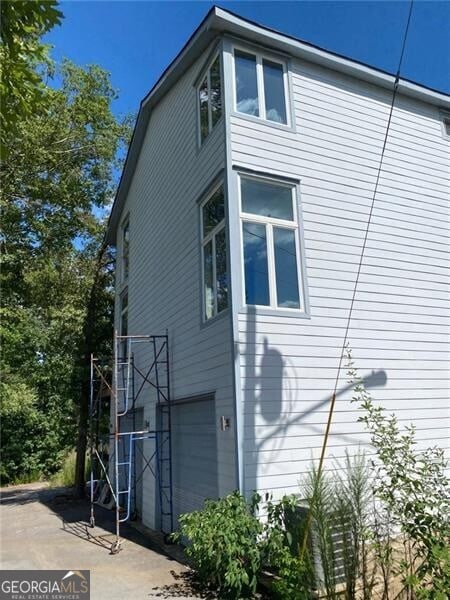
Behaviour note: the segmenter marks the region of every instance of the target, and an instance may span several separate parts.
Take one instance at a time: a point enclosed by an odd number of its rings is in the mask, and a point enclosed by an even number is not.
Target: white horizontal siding
[[[246,490],[269,490],[279,494],[298,491],[298,481],[320,451],[369,214],[390,106],[390,92],[314,65],[293,61],[292,84],[296,131],[275,128],[264,122],[231,116],[230,130],[233,165],[300,179],[304,237],[311,319],[239,314],[239,344],[244,434],[244,473]],[[450,431],[449,329],[450,323],[449,254],[450,144],[442,138],[438,108],[404,97],[398,97],[394,112],[355,301],[349,339],[355,362],[364,378],[376,371],[375,386],[370,388],[375,400],[397,414],[400,425],[415,422],[420,447],[437,443],[448,450]],[[339,380],[336,410],[329,443],[329,455],[342,460],[346,448],[363,444],[370,453],[356,406],[348,401],[351,396],[344,367]]]
[[[204,327],[201,323],[201,297],[199,215],[198,197],[223,168],[225,156],[224,123],[219,122],[200,150],[197,146],[197,125],[195,80],[206,59],[206,55],[191,67],[152,111],[123,214],[130,216],[129,334],[160,334],[169,331],[172,398],[178,398],[210,392],[214,392],[217,430],[217,475],[219,492],[223,494],[236,488],[234,431],[221,432],[218,427],[220,415],[232,416],[234,411],[233,382],[231,364],[231,329],[229,313]],[[144,521],[150,526],[156,526],[154,477],[147,471],[144,478]],[[153,428],[155,421],[154,395],[147,386],[138,401],[145,406],[145,418]],[[153,358],[149,348],[142,344],[136,351],[136,363],[144,373],[149,367]],[[146,454],[151,452],[151,443],[145,442]],[[118,256],[121,250],[118,234]]]

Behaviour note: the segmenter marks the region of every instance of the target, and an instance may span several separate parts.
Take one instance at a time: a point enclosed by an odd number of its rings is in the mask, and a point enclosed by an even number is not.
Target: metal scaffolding
[[[121,548],[120,525],[137,514],[138,494],[146,470],[154,478],[160,518],[160,528],[165,534],[173,531],[170,384],[168,335],[132,335],[122,336],[114,333],[114,354],[112,359],[102,359],[91,356],[90,417],[90,526],[95,527],[95,504],[115,510],[115,538],[111,546],[111,553],[116,554]],[[144,406],[142,400],[155,406],[154,422],[146,421],[140,429],[136,430],[136,412]],[[134,354],[139,344],[139,364]],[[146,446],[149,451],[144,453],[144,441]],[[141,367],[145,360],[146,368]]]

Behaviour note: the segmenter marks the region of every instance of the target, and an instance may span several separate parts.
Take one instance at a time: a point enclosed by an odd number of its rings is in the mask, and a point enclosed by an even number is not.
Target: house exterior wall
[[[199,150],[195,84],[211,49],[195,62],[153,109],[120,223],[130,218],[129,334],[164,333],[167,327],[170,336],[172,399],[215,393],[218,492],[222,495],[239,486],[247,494],[256,489],[280,494],[297,492],[300,477],[319,456],[362,249],[390,109],[391,91],[295,58],[288,59],[292,127],[281,127],[234,112],[232,39],[224,37],[224,116]],[[396,102],[360,275],[348,338],[356,365],[375,399],[397,415],[401,424],[415,423],[421,445],[437,444],[449,450],[449,255],[450,141],[443,138],[438,107],[401,95]],[[243,302],[242,257],[238,200],[238,169],[286,178],[298,184],[306,314],[300,315],[246,308]],[[202,321],[199,199],[222,171],[226,192],[231,294],[231,309],[205,325]],[[328,453],[329,459],[342,460],[346,449],[362,445],[371,452],[348,387],[345,367],[341,372]],[[154,477],[146,472],[143,484],[143,523],[156,527]],[[138,401],[151,428],[155,421],[154,397],[145,394]],[[142,347],[135,360],[143,368],[151,357]],[[231,429],[219,431],[219,417],[231,417]],[[116,329],[119,325],[120,269],[116,298]],[[121,225],[117,230],[117,250],[121,257]],[[154,450],[148,440],[143,447],[148,458]]]
[[[208,51],[188,69],[159,104],[153,109],[120,223],[129,218],[130,230],[130,260],[128,290],[129,303],[128,334],[164,334],[167,328],[169,333],[172,400],[214,392],[215,396],[216,423],[222,415],[232,416],[234,410],[233,375],[231,367],[231,339],[230,310],[206,325],[202,325],[201,306],[201,270],[199,228],[199,198],[224,167],[224,121],[219,122],[202,147],[198,150],[197,103],[195,82],[207,59]],[[222,432],[217,429],[218,491],[224,494],[236,488],[234,428]],[[143,483],[143,522],[151,528],[158,525],[155,515],[155,479],[147,468]],[[147,390],[138,398],[137,405],[144,407],[144,420],[151,429],[155,429],[155,399]],[[116,289],[116,330],[120,327],[119,305],[122,288],[120,281],[120,258],[122,254],[121,225],[117,230],[118,279]],[[135,359],[138,367],[145,372],[152,362],[151,349],[144,343],[135,348]],[[144,441],[143,445],[147,460],[153,453],[153,441]]]
[[[232,40],[226,41],[225,80],[228,120],[227,167],[230,213],[234,335],[236,339],[235,369],[238,376],[237,396],[242,487],[248,493],[255,489],[273,491],[277,495],[297,492],[300,477],[319,456],[370,209],[388,119],[392,92],[322,67],[294,59],[290,60],[290,97],[293,102],[294,128],[281,127],[233,112]],[[399,95],[395,105],[348,336],[355,363],[375,399],[397,415],[401,424],[415,423],[420,444],[449,448],[449,252],[450,148],[441,131],[439,108]],[[297,317],[246,310],[243,304],[237,168],[242,168],[299,180],[309,315]],[[346,449],[367,443],[347,382],[345,367],[341,373],[328,453],[329,458],[342,459]]]

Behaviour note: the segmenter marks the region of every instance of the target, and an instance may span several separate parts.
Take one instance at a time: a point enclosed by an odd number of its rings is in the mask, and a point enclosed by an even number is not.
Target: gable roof
[[[146,131],[152,108],[157,104],[179,78],[204,51],[217,36],[227,33],[304,60],[311,62],[388,89],[392,90],[396,79],[394,74],[333,52],[241,17],[229,11],[213,6],[178,54],[165,70],[150,91],[141,102],[135,126],[108,223],[105,242],[113,244],[115,240],[114,236],[132,179]],[[450,110],[450,95],[400,77],[398,89],[399,93],[436,105],[445,110]]]

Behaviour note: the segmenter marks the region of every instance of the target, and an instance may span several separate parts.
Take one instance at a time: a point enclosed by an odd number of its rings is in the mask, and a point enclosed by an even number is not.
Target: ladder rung
[[[129,490],[121,490],[123,491],[119,491],[118,494],[126,494],[130,493]]]
[[[123,466],[125,465],[130,466],[131,464],[131,462],[121,462],[117,463],[118,465],[119,466]]]

